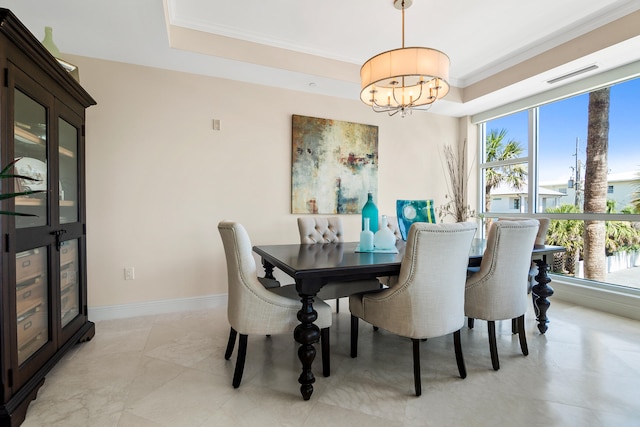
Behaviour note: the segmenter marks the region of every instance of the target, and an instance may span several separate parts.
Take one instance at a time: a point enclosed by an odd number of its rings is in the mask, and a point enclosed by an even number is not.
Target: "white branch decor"
[[[467,202],[468,198],[468,182],[471,171],[467,169],[466,161],[467,143],[466,138],[456,151],[450,144],[444,147],[444,156],[446,165],[447,185],[448,194],[445,195],[446,202],[438,208],[438,216],[442,220],[448,216],[453,217],[456,222],[464,222],[469,218],[475,216],[475,212]],[[445,169],[445,163],[442,168]]]

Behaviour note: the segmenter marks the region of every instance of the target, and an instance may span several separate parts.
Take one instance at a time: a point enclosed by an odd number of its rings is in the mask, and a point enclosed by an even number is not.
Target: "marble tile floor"
[[[328,379],[321,376],[317,357],[315,391],[310,401],[303,401],[299,393],[297,348],[291,336],[250,336],[244,376],[239,390],[231,387],[236,352],[230,362],[223,357],[228,335],[226,308],[97,322],[95,339],[75,347],[49,374],[35,401],[30,406],[23,426],[97,427],[102,426],[134,427],[271,426],[640,426],[640,322],[552,300],[550,330],[544,335],[538,334],[533,314],[528,312],[526,324],[530,355],[525,358],[520,352],[517,336],[512,336],[509,321],[497,324],[501,370],[492,371],[485,322],[477,321],[475,329],[462,331],[462,341],[468,375],[464,381],[458,377],[451,336],[429,340],[421,345],[423,394],[420,398],[414,396],[411,342],[381,330],[375,332],[361,321],[358,359],[349,358],[349,324],[348,301],[343,299],[342,312],[335,314],[331,335],[332,374]]]

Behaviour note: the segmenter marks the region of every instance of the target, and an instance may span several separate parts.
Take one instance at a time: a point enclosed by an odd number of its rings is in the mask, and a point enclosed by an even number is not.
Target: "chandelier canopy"
[[[439,50],[423,47],[405,47],[404,34],[404,10],[413,4],[413,0],[394,0],[394,6],[402,11],[402,48],[383,52],[369,59],[361,68],[361,99],[365,104],[370,105],[375,112],[387,112],[391,117],[400,111],[402,118],[414,110],[428,110],[435,101],[445,96],[449,91],[449,69],[450,61],[448,56]]]

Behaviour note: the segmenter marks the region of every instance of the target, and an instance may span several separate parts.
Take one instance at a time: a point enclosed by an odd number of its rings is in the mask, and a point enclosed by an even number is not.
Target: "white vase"
[[[370,218],[364,218],[364,228],[362,232],[361,230],[360,237],[360,250],[366,251],[370,251],[374,249],[374,233],[370,229]]]
[[[375,233],[374,238],[374,244],[375,248],[384,250],[389,249],[395,248],[396,238],[394,234],[388,227],[388,220],[386,215],[383,214],[381,224],[379,230]]]

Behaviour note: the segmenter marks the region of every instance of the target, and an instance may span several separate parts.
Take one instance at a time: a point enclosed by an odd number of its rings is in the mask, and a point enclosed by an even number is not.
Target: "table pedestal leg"
[[[549,321],[546,314],[550,304],[548,297],[552,296],[554,292],[553,288],[548,285],[551,280],[548,275],[549,266],[546,262],[546,257],[542,258],[544,259],[534,260],[538,268],[538,273],[535,277],[537,284],[532,287],[533,304],[538,323],[538,328],[540,333],[544,334],[548,328],[547,324]]]
[[[301,385],[300,390],[304,400],[309,400],[313,391],[313,385],[315,378],[311,369],[312,363],[316,355],[316,350],[313,344],[318,342],[320,338],[320,329],[313,323],[317,318],[317,313],[313,308],[313,296],[306,296],[301,296],[302,306],[301,310],[298,312],[297,317],[301,324],[296,327],[294,331],[294,338],[301,345],[298,351],[298,356],[302,364],[302,371],[299,377],[298,381]]]

